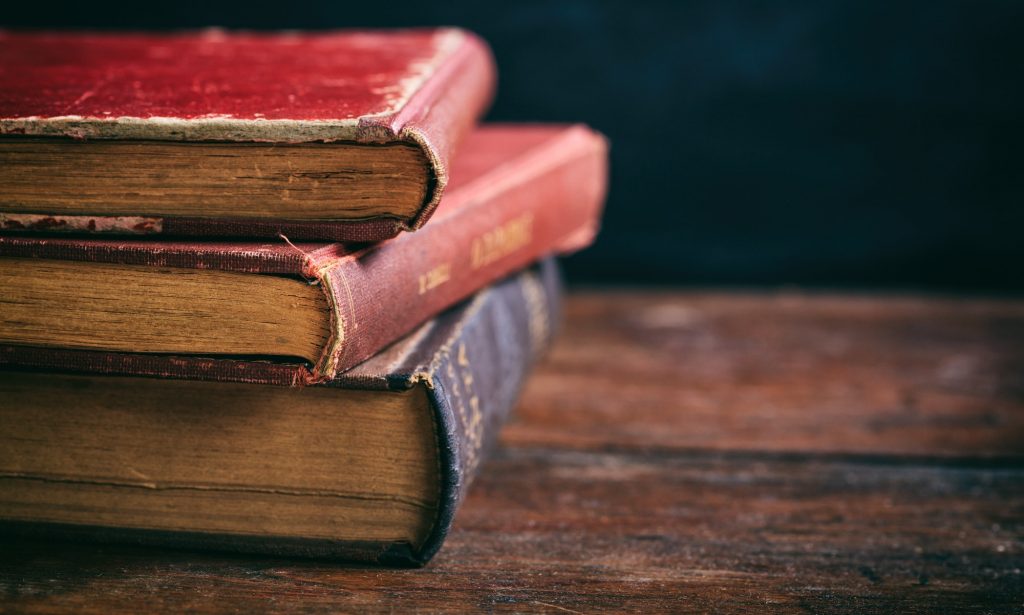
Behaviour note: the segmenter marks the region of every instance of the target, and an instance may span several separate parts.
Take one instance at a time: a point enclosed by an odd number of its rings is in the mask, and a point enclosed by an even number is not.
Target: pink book
[[[602,136],[583,126],[485,125],[473,132],[453,165],[453,181],[433,220],[422,230],[370,245],[272,240],[242,242],[0,235],[0,365],[124,374],[296,385],[321,383],[369,358],[440,312],[485,287],[549,255],[575,251],[590,244],[598,229],[607,180],[607,144]]]
[[[483,41],[459,29],[307,33],[231,33],[218,30],[166,34],[30,33],[0,32],[0,229],[6,232],[64,232],[115,235],[266,237],[284,235],[293,240],[375,241],[418,228],[432,215],[448,182],[449,163],[460,142],[490,104],[495,80],[493,60]]]

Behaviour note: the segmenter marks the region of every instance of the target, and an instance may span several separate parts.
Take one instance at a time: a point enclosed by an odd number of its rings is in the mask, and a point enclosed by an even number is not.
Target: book
[[[498,428],[514,404],[528,368],[549,341],[559,313],[559,280],[556,266],[550,259],[483,291],[352,370],[314,388],[166,379],[0,370],[0,524],[4,531],[276,554],[340,558],[398,565],[423,565],[441,546],[460,502]]]
[[[125,235],[274,237],[281,232],[294,240],[377,241],[421,226],[433,214],[448,181],[450,157],[491,101],[495,79],[494,61],[482,40],[457,28],[427,30],[254,33],[231,33],[220,30],[178,33],[134,33],[0,32],[0,229],[8,232],[35,231]]]
[[[596,232],[606,184],[606,144],[602,137],[582,126],[489,126],[470,136],[453,169],[453,182],[432,223],[419,231],[373,245],[291,243],[282,239],[269,243],[227,243],[4,236],[0,245],[0,363],[101,372],[126,371],[144,374],[279,384],[312,384],[325,381],[366,359],[444,309],[490,283],[552,253],[569,252],[590,244]],[[208,362],[209,357],[234,359]]]

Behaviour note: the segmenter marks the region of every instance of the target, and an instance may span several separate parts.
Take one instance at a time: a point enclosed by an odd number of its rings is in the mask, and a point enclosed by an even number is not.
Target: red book
[[[359,241],[380,240],[421,226],[433,214],[448,181],[448,164],[455,149],[490,103],[495,79],[491,54],[477,37],[457,29],[305,33],[227,33],[218,30],[169,34],[17,33],[0,31],[0,230],[180,236],[226,236]]]
[[[0,237],[0,354],[0,363],[93,371],[270,383],[305,384],[324,381],[368,358],[437,313],[491,283],[547,255],[588,246],[597,231],[607,178],[606,140],[583,126],[485,126],[471,135],[453,167],[451,185],[431,224],[418,232],[368,246],[296,242],[234,243],[90,240],[17,236]]]

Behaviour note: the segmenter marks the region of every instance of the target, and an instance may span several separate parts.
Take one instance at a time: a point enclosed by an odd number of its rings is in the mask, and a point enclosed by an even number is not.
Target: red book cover
[[[421,208],[408,220],[383,217],[355,220],[295,220],[127,215],[59,215],[44,211],[23,211],[0,195],[0,228],[9,231],[27,230],[177,236],[271,237],[282,233],[294,239],[365,241],[384,239],[421,226],[433,213],[448,182],[450,157],[491,101],[496,73],[489,50],[479,38],[459,29],[306,33],[228,33],[218,30],[168,34],[33,33],[0,32],[0,137],[174,142],[305,143],[409,144],[422,149],[431,179]]]
[[[419,231],[369,246],[292,242],[284,239],[263,243],[244,243],[85,239],[14,236],[0,237],[0,257],[62,259],[160,267],[205,269],[301,277],[325,291],[332,314],[332,332],[319,360],[313,366],[287,365],[265,361],[213,361],[199,357],[187,358],[18,346],[0,346],[0,363],[104,372],[287,384],[308,384],[324,381],[370,357],[423,322],[481,288],[548,255],[573,251],[589,245],[597,231],[607,183],[607,144],[602,136],[582,126],[494,126],[485,126],[471,134],[452,167],[452,182],[431,224]],[[0,298],[0,324],[7,328],[19,325],[4,320],[4,302]]]

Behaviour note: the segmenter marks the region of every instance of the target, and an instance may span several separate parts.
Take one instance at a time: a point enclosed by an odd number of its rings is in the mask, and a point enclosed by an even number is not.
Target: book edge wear
[[[190,245],[161,244],[156,256],[148,243],[0,237],[0,256],[43,258],[299,275],[321,287],[331,308],[331,336],[315,366],[246,360],[226,361],[196,357],[136,354],[0,344],[0,364],[17,364],[100,373],[130,373],[227,381],[300,385],[322,382],[366,359],[428,319],[485,286],[552,253],[567,253],[586,246],[596,234],[606,185],[606,143],[601,136],[579,125],[561,129],[520,157],[479,178],[477,186],[465,186],[451,193],[439,218],[422,231],[354,252],[339,244],[266,251],[248,250],[224,256],[208,245],[209,254]],[[380,304],[408,306],[400,313],[388,314],[379,309]],[[386,288],[379,284],[384,275],[389,282]]]
[[[0,118],[0,135],[63,137],[80,139],[125,139],[291,143],[349,141],[363,144],[410,143],[422,150],[428,163],[428,188],[422,206],[409,220],[389,217],[314,222],[178,217],[63,215],[28,213],[0,213],[0,231],[20,231],[177,236],[272,237],[282,234],[297,240],[377,241],[420,228],[436,210],[448,181],[449,162],[456,148],[492,101],[497,71],[489,47],[475,34],[456,28],[437,29],[438,49],[425,74],[402,102],[384,113],[333,120],[313,120],[210,118],[123,117],[113,118],[68,116],[54,117]]]
[[[405,345],[431,344],[433,352],[403,365],[405,358],[416,354],[401,348],[397,359],[371,362],[322,385],[328,387],[391,390],[407,390],[417,386],[426,387],[434,415],[441,473],[439,506],[428,536],[418,548],[406,543],[394,543],[252,536],[5,520],[0,521],[0,532],[62,537],[70,539],[291,556],[327,558],[395,566],[423,566],[439,551],[451,528],[456,513],[488,449],[494,445],[497,433],[515,404],[531,365],[550,344],[560,313],[561,284],[555,260],[547,259],[534,268],[513,276],[485,290],[427,324],[407,341]]]
[[[438,518],[430,535],[418,554],[413,554],[414,563],[424,563],[434,556],[447,536],[458,508],[489,449],[494,446],[498,431],[515,405],[531,365],[550,344],[560,315],[561,282],[555,260],[549,259],[540,264],[537,272],[527,271],[510,279],[502,291],[512,298],[501,301],[471,303],[467,310],[479,310],[468,315],[466,329],[458,331],[431,365],[432,384],[427,384],[437,414],[442,471],[442,490]],[[485,340],[477,346],[467,341],[474,336]]]

